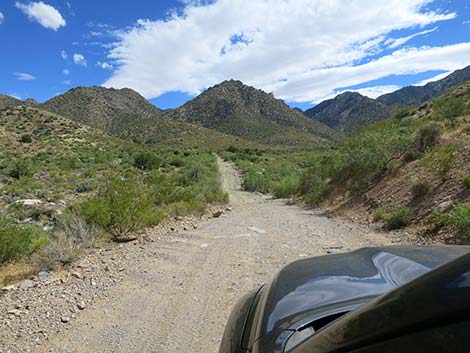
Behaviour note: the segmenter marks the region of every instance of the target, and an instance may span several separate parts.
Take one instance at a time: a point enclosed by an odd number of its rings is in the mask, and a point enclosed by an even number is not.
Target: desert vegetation
[[[156,225],[166,217],[203,212],[208,203],[225,203],[226,196],[221,189],[215,156],[205,151],[158,147],[146,147],[121,141],[92,129],[81,126],[66,119],[33,109],[5,109],[0,115],[9,137],[1,140],[2,150],[0,154],[0,265],[16,261],[30,261],[41,268],[70,263],[83,249],[97,242],[122,239],[143,228]]]
[[[394,118],[384,119],[362,128],[333,147],[314,150],[291,150],[287,151],[229,148],[222,153],[223,157],[234,161],[244,174],[244,186],[246,190],[267,193],[280,198],[290,197],[300,199],[307,204],[327,206],[339,198],[356,204],[366,201],[366,195],[386,178],[389,184],[398,183],[396,175],[410,174],[401,180],[404,185],[397,188],[409,190],[409,194],[400,202],[383,207],[368,208],[374,221],[382,222],[384,229],[392,230],[405,227],[414,222],[440,220],[437,224],[441,227],[449,227],[462,238],[462,234],[468,234],[466,223],[468,215],[468,190],[470,183],[468,164],[468,123],[470,88],[467,83],[415,109],[406,108],[399,111]],[[439,202],[440,195],[453,200],[454,208],[440,217],[426,210],[436,207],[429,204],[434,197]],[[464,242],[470,242],[465,236]],[[464,190],[459,192],[451,190]]]

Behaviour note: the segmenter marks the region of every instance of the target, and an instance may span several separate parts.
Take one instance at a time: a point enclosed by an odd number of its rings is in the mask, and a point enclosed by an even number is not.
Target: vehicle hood
[[[470,247],[442,246],[401,246],[397,247],[388,247],[366,248],[348,253],[308,258],[294,262],[282,269],[273,280],[266,295],[262,317],[260,337],[271,337],[275,339],[285,330],[291,329],[297,323],[323,313],[345,311],[352,310],[387,292],[392,290],[468,252]]]

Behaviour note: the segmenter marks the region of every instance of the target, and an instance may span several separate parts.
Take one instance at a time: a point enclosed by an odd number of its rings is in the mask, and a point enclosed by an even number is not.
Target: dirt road
[[[349,250],[365,246],[391,243],[389,239],[364,227],[323,217],[310,210],[278,200],[273,200],[265,196],[240,191],[240,177],[230,164],[219,161],[224,187],[230,196],[232,210],[219,217],[203,221],[194,229],[167,236],[148,245],[155,256],[144,263],[130,264],[122,282],[110,290],[106,298],[83,311],[70,328],[39,348],[41,352],[116,352],[207,353],[217,352],[224,325],[233,304],[244,292],[269,280],[284,264],[302,257]]]

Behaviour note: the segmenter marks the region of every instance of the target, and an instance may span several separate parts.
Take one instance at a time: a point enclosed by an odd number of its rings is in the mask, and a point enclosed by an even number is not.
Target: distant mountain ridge
[[[423,86],[408,86],[391,93],[385,94],[375,99],[369,98],[356,92],[346,92],[339,95],[332,99],[324,101],[312,108],[305,111],[304,114],[309,117],[339,131],[348,133],[367,124],[393,116],[398,108],[418,106],[427,101],[443,94],[449,89],[470,80],[470,65],[460,70],[455,71],[443,79],[429,83]]]
[[[440,80],[428,83],[423,86],[408,86],[391,93],[385,94],[375,99],[379,102],[390,107],[397,106],[416,106],[421,104],[428,100],[441,95],[445,93],[448,89],[470,80],[470,66],[456,71],[444,78]]]
[[[355,128],[386,118],[390,115],[390,111],[388,107],[381,103],[375,100],[355,92],[345,92],[332,99],[324,101],[312,108],[305,111],[305,115],[330,127],[339,131],[348,133],[353,131]]]
[[[400,107],[417,106],[425,101],[440,95],[450,88],[470,80],[470,66],[451,74],[443,79],[420,87],[412,86],[372,99],[355,92],[346,92],[323,102],[304,112],[290,107],[283,101],[264,91],[248,86],[237,80],[225,81],[212,87],[179,108],[162,111],[131,89],[115,89],[96,86],[74,88],[41,104],[33,99],[23,100],[0,94],[0,109],[23,105],[38,108],[55,113],[122,138],[130,139],[136,142],[158,143],[164,141],[181,145],[195,146],[198,139],[202,140],[206,137],[218,141],[226,140],[267,145],[304,146],[321,146],[338,140],[342,133],[349,133],[362,126],[392,116]],[[189,144],[184,144],[184,139],[191,139]]]

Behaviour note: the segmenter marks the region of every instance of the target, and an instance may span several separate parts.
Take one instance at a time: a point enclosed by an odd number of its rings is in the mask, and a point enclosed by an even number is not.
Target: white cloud
[[[64,69],[63,72],[64,75],[68,76],[70,74],[70,70],[66,69]]]
[[[396,48],[406,43],[412,39],[418,36],[425,35],[433,32],[437,30],[439,28],[437,27],[433,27],[435,28],[431,29],[412,34],[412,35],[405,37],[393,39],[388,39],[385,43],[386,46],[387,44],[389,48]]]
[[[15,72],[14,75],[18,80],[25,81],[29,81],[37,79],[32,75],[27,73],[19,72]]]
[[[113,69],[113,65],[110,64],[106,62],[102,62],[98,61],[97,64],[97,66],[101,67],[103,69],[111,70]]]
[[[403,49],[365,64],[356,66],[343,66],[320,69],[301,75],[294,76],[282,85],[275,86],[274,90],[279,97],[298,102],[312,101],[319,102],[323,97],[331,95],[338,87],[348,87],[375,80],[392,75],[415,74],[435,70],[453,71],[469,64],[468,59],[470,55],[470,42],[440,47],[427,47]]]
[[[66,26],[66,22],[58,10],[51,6],[40,1],[41,2],[31,2],[27,4],[16,2],[15,6],[28,16],[29,19],[36,21],[44,27],[52,29],[56,31],[61,27]]]
[[[61,54],[62,59],[67,60],[68,56],[67,52],[64,50],[63,51],[62,49]]]
[[[64,80],[63,82],[62,80],[62,84],[67,85],[71,85],[71,81],[69,80]]]
[[[413,85],[418,86],[423,86],[427,84],[428,83],[443,79],[444,78],[448,76],[453,71],[449,71],[442,73],[428,79],[424,80],[421,81]]]
[[[331,94],[328,95],[321,98],[318,102],[329,99],[331,99],[340,94],[346,92],[356,92],[368,97],[374,99],[384,94],[396,91],[402,87],[395,85],[384,85],[382,86],[373,86],[364,88],[356,89],[346,89],[335,91]]]
[[[156,21],[141,20],[132,28],[118,31],[118,42],[109,51],[109,56],[116,68],[113,75],[104,85],[108,87],[132,87],[148,98],[156,97],[168,91],[180,91],[195,94],[207,87],[226,79],[235,78],[291,101],[313,101],[347,85],[331,82],[326,77],[326,82],[310,82],[330,68],[335,68],[338,73],[351,71],[351,67],[373,55],[378,54],[386,48],[385,42],[393,30],[421,27],[456,17],[454,13],[440,13],[424,10],[433,0],[365,0],[361,1],[339,0],[324,1],[320,0],[219,0],[208,5],[198,6],[191,0],[181,15],[173,14],[168,19]],[[352,81],[351,85],[367,82],[366,76],[360,77],[362,70],[357,70],[358,74],[343,81]],[[449,59],[439,66],[454,66],[460,58]],[[370,75],[380,79],[382,73],[374,66],[363,66],[377,72]],[[419,68],[407,61],[417,72],[429,70],[425,65]],[[403,58],[397,59],[397,54],[390,55],[392,64],[396,61],[404,62]],[[389,74],[395,73],[393,66],[381,70]],[[401,56],[413,56],[412,52],[401,52]],[[416,49],[424,54],[428,52],[423,49]]]
[[[73,60],[75,64],[85,66],[87,66],[87,62],[85,58],[82,54],[75,53],[73,56]]]
[[[0,12],[0,23],[1,25],[4,21],[4,17],[3,13]]]

